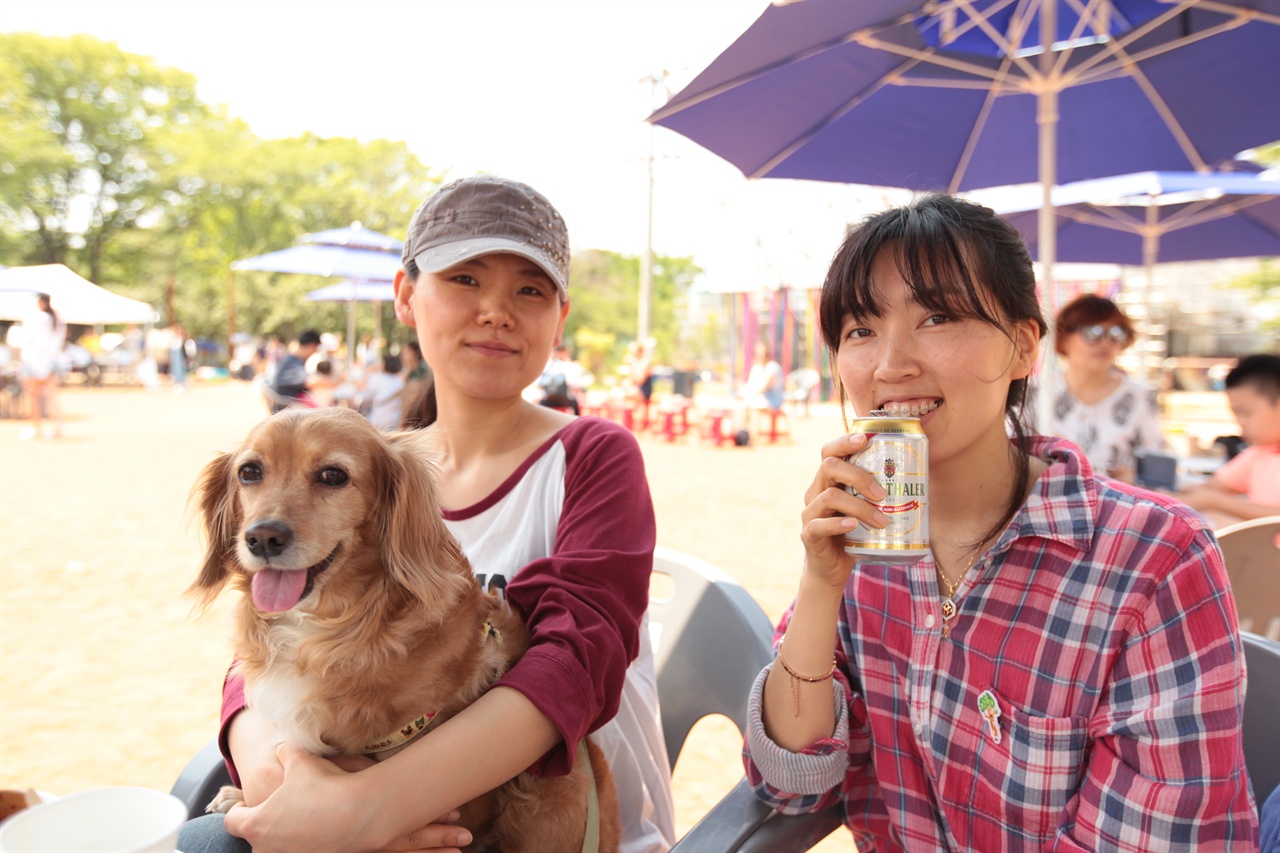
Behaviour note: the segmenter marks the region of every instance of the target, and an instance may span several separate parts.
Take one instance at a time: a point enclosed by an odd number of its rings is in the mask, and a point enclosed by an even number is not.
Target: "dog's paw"
[[[241,789],[231,786],[223,786],[213,800],[206,808],[206,813],[228,813],[234,805],[245,803]]]

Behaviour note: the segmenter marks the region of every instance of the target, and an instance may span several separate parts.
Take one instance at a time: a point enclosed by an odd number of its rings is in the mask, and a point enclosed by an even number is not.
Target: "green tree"
[[[227,327],[229,307],[234,304],[236,327],[241,331],[289,335],[308,326],[337,331],[346,329],[344,305],[306,302],[303,294],[334,280],[305,276],[230,271],[234,260],[292,246],[302,234],[359,223],[368,228],[402,238],[413,210],[440,181],[403,143],[377,140],[368,143],[310,135],[280,140],[257,140],[241,122],[227,118],[204,128],[190,130],[182,148],[185,157],[167,168],[164,179],[173,197],[164,227],[167,263],[149,277],[148,288],[152,301],[176,280],[178,312],[184,323],[206,335],[220,338]],[[373,326],[370,311],[358,312]]]
[[[1268,145],[1260,146],[1253,150],[1251,159],[1258,163],[1268,166],[1276,166],[1280,165],[1280,142],[1276,142]]]
[[[164,203],[156,177],[156,167],[170,155],[168,129],[202,122],[207,110],[196,98],[193,75],[157,65],[154,60],[122,51],[117,45],[81,35],[62,38],[21,33],[0,35],[0,137],[3,141],[3,159],[0,163],[0,229],[6,233],[0,245],[10,263],[65,263],[98,282],[115,236],[150,224],[163,214]]]
[[[627,344],[636,338],[640,258],[603,250],[593,249],[574,253],[571,259],[570,280],[571,311],[566,326],[565,337],[576,344],[583,360],[598,377],[609,375],[621,363]],[[670,363],[679,354],[678,313],[687,290],[701,271],[689,257],[660,257],[655,259],[650,322],[652,335],[657,342],[656,363]]]
[[[1280,334],[1280,318],[1274,317],[1274,308],[1280,301],[1280,262],[1273,258],[1260,259],[1259,265],[1256,271],[1235,278],[1228,282],[1228,286],[1248,293],[1252,303],[1266,309],[1267,318],[1258,323],[1261,330],[1273,334]]]

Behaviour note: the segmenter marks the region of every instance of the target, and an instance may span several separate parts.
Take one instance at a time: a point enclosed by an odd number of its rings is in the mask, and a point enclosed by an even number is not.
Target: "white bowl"
[[[62,853],[69,850],[84,853],[172,853],[175,849],[179,831],[187,818],[187,808],[181,800],[167,793],[141,787],[112,787],[81,792],[35,806],[15,814],[0,826],[0,853]]]

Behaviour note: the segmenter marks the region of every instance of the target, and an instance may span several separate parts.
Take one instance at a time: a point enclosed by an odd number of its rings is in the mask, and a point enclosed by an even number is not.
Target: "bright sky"
[[[565,216],[574,249],[599,248],[639,255],[646,243],[648,125],[642,120],[667,97],[644,79],[667,72],[671,92],[678,91],[756,19],[767,0],[370,0],[340,3],[321,0],[8,0],[0,5],[0,31],[30,30],[53,36],[84,32],[196,75],[202,100],[224,104],[262,138],[302,134],[404,140],[425,164],[458,176],[484,171],[525,181],[546,194]],[[889,191],[809,182],[745,180],[735,168],[675,133],[655,128],[653,250],[667,256],[691,255],[708,273],[706,286],[817,285],[846,224],[883,205]]]

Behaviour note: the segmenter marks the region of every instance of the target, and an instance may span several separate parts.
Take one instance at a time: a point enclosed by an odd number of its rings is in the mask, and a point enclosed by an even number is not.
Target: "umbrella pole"
[[[1042,300],[1047,321],[1052,324],[1057,312],[1056,284],[1054,278],[1054,267],[1056,259],[1056,220],[1052,192],[1056,179],[1056,130],[1058,119],[1058,92],[1049,86],[1037,95],[1038,155],[1042,194],[1042,203],[1038,224],[1038,239],[1044,292]],[[1056,356],[1051,341],[1056,331],[1051,329],[1041,344],[1041,364],[1037,411],[1036,433],[1047,435],[1052,433],[1054,402],[1057,395],[1058,374],[1052,361]],[[1046,0],[1040,4],[1041,44],[1043,48],[1039,58],[1044,80],[1052,79],[1054,56],[1052,47],[1056,39],[1056,0]]]
[[[354,284],[352,296],[347,303],[347,344],[348,348],[347,357],[347,369],[354,365],[354,360],[356,349],[356,320],[355,309],[356,303],[354,289]]]
[[[234,351],[234,340],[236,329],[236,292],[234,272],[229,272],[226,289],[227,309],[227,344],[229,357]]]
[[[1139,364],[1139,381],[1145,383],[1149,376],[1147,360],[1148,356],[1147,342],[1148,338],[1147,330],[1151,323],[1151,297],[1154,290],[1154,270],[1158,249],[1158,208],[1152,196],[1146,209],[1146,221],[1143,236],[1143,259],[1145,274],[1145,288],[1142,300],[1144,311],[1143,321],[1136,330],[1135,343],[1138,350]]]

